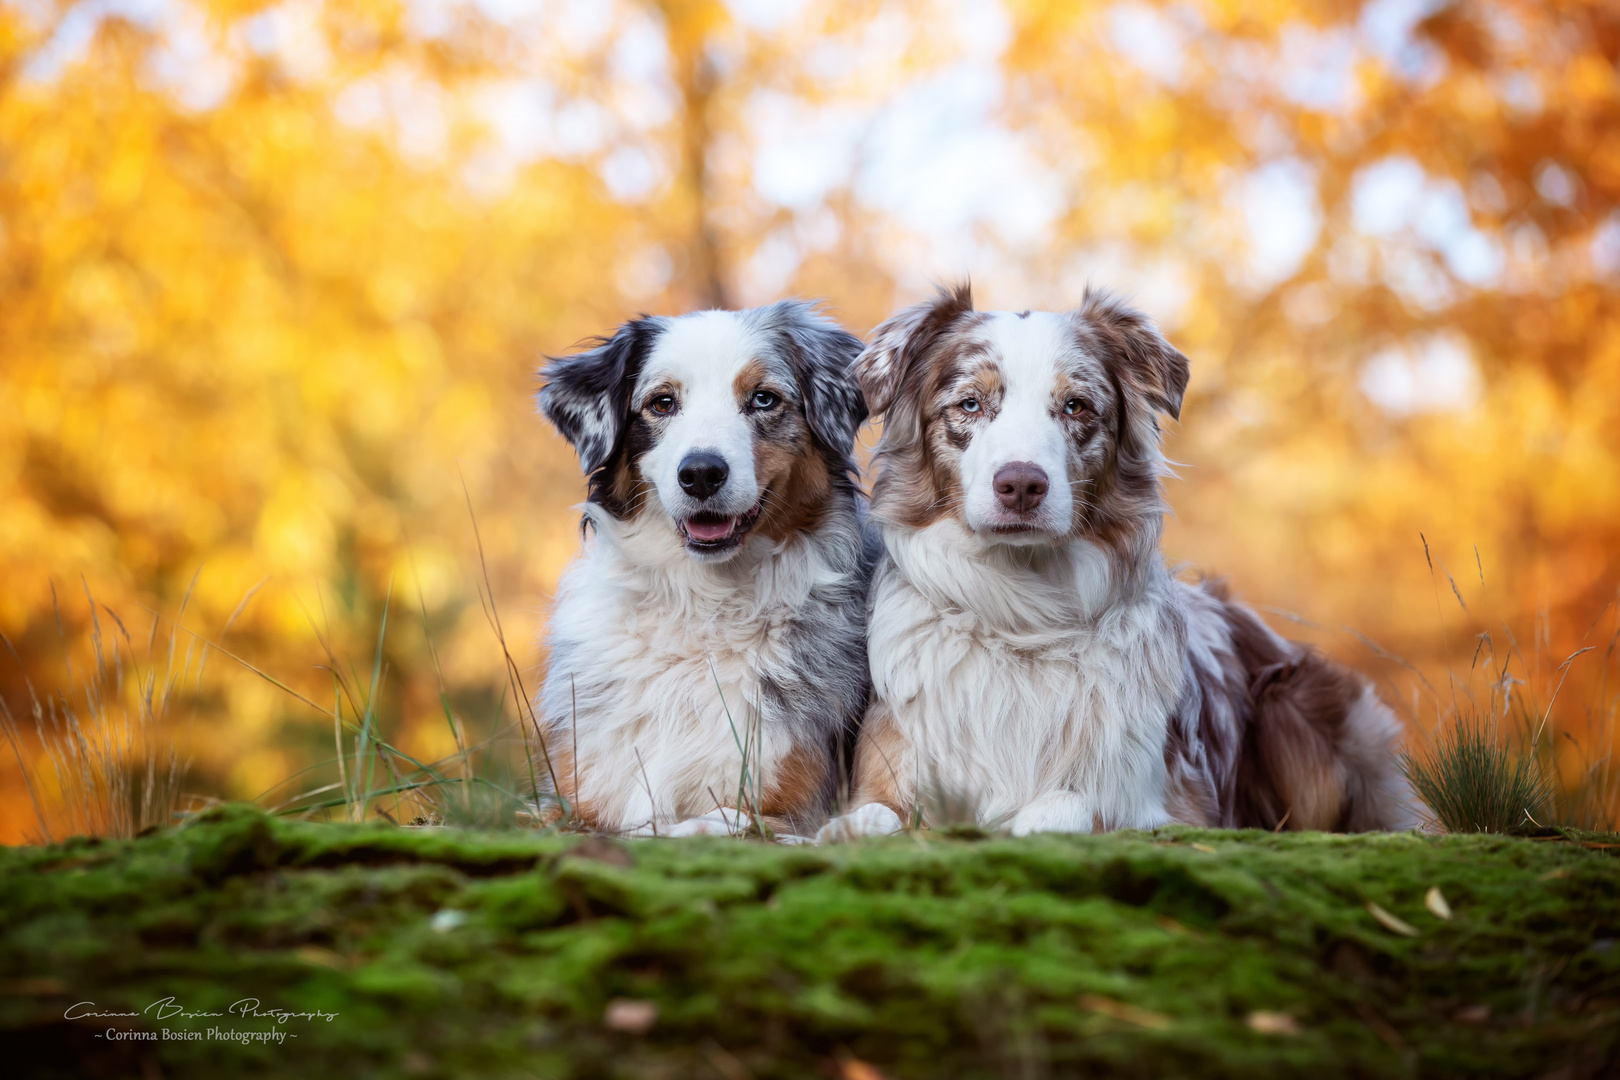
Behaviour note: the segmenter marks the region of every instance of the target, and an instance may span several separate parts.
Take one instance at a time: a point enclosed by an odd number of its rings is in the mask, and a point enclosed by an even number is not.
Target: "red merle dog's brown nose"
[[[1029,462],[1014,462],[1001,467],[994,476],[993,485],[1000,503],[1006,508],[1021,514],[1032,512],[1040,505],[1049,487],[1048,475],[1041,467]]]

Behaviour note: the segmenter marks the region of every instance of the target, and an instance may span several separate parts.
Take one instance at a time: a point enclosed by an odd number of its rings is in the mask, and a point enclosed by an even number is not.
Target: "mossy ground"
[[[892,1077],[1191,1076],[1600,1076],[1620,1070],[1620,852],[1610,837],[1551,838],[1286,835],[1177,829],[1090,837],[980,838],[925,833],[823,849],[718,839],[622,842],[563,836],[290,823],[243,808],[220,808],[187,827],[129,841],[0,850],[0,1071],[39,1075],[227,1076],[766,1077],[862,1075],[861,1061]],[[656,1018],[644,1033],[616,1029],[604,1019],[614,998],[655,1003]],[[285,1033],[281,1045],[174,1038],[207,1030]],[[333,1020],[231,1016],[232,1003],[257,998],[260,1010],[336,1013]],[[137,1017],[64,1020],[74,1002]],[[1410,924],[1414,937],[1389,929],[1368,911],[1370,901]],[[1438,886],[1454,911],[1447,922],[1424,906],[1427,889]],[[159,1042],[107,1038],[122,1031],[159,1034]],[[647,1020],[645,1005],[613,1014]]]

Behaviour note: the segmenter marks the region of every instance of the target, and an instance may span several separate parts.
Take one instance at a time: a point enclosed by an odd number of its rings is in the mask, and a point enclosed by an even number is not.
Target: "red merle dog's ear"
[[[624,324],[611,337],[595,339],[588,350],[567,356],[550,358],[540,374],[545,383],[537,398],[542,413],[576,449],[585,473],[593,473],[610,459],[626,427],[631,395],[646,356],[661,330],[660,320],[644,316]]]
[[[1105,360],[1129,390],[1133,391],[1154,409],[1162,410],[1178,421],[1189,376],[1189,360],[1168,343],[1147,316],[1122,303],[1108,293],[1087,288],[1077,315],[1091,329],[1107,354]]]
[[[828,449],[842,456],[851,452],[858,429],[868,416],[866,404],[851,368],[861,348],[860,340],[817,310],[813,304],[800,300],[784,300],[759,310],[758,316],[784,349],[800,392],[805,417],[813,433]]]
[[[896,401],[902,388],[913,378],[919,362],[960,316],[973,310],[970,283],[964,282],[954,287],[940,287],[934,300],[903,309],[878,326],[871,334],[869,342],[857,361],[855,371],[870,410],[873,416],[887,412]]]

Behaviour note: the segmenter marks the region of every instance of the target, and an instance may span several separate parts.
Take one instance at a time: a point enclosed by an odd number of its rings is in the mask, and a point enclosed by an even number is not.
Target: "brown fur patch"
[[[740,407],[746,407],[749,397],[766,381],[769,371],[767,365],[759,359],[754,359],[745,364],[738,372],[733,381],[734,396]]]
[[[1219,807],[1209,786],[1200,782],[1202,778],[1172,767],[1166,793],[1166,810],[1174,822],[1201,827],[1220,827],[1222,823]]]
[[[965,390],[975,395],[990,410],[996,409],[1004,392],[1004,380],[1000,364],[985,353],[977,350],[960,349],[953,365],[961,375],[947,370],[946,377],[953,381],[961,380],[963,373],[968,376]]]
[[[1336,737],[1361,687],[1354,676],[1314,653],[1306,652],[1297,660],[1276,665],[1260,672],[1251,691],[1255,708],[1240,762],[1238,797],[1242,822],[1273,828],[1286,817],[1288,828],[1299,830],[1342,829],[1347,808],[1335,750]]]
[[[1166,745],[1172,800],[1183,800],[1177,789],[1218,808],[1218,826],[1346,831],[1408,827],[1412,819],[1390,744],[1399,729],[1359,675],[1327,659],[1308,646],[1279,638],[1249,609],[1231,599],[1225,583],[1212,578],[1199,586],[1210,603],[1195,603],[1199,618],[1218,618],[1224,625],[1227,647],[1194,665],[1191,692],[1202,696],[1199,709],[1179,708]]]
[[[613,516],[622,520],[634,518],[648,502],[652,486],[642,476],[639,467],[640,458],[652,448],[654,441],[650,423],[638,414],[630,417],[625,434],[611,456],[589,479],[589,500],[601,505]]]
[[[796,746],[778,762],[771,784],[763,794],[760,810],[763,814],[798,822],[805,821],[820,810],[830,777],[831,761],[828,753],[806,746]]]
[[[755,449],[756,474],[766,487],[765,504],[756,531],[767,538],[781,540],[798,531],[813,531],[819,524],[828,507],[834,491],[834,473],[825,457],[812,449],[807,436],[800,446],[791,448],[767,442],[757,442]]]
[[[951,288],[940,288],[935,300],[904,309],[873,330],[872,341],[857,362],[855,372],[872,415],[888,411],[897,401],[907,386],[915,381],[916,369],[943,334],[957,323],[961,316],[973,313],[971,286],[965,282]]]
[[[777,542],[797,532],[815,530],[827,510],[833,493],[837,465],[819,451],[803,409],[784,394],[782,403],[774,409],[752,414],[754,473],[764,493],[764,506],[754,532]],[[771,370],[763,361],[753,360],[742,368],[732,382],[738,407],[748,415],[750,397],[760,388],[771,389]]]
[[[1003,374],[998,362],[970,343],[959,343],[942,348],[934,381],[937,386],[925,424],[926,430],[931,434],[936,430],[945,443],[955,454],[950,463],[953,474],[957,474],[960,455],[967,450],[977,424],[992,420],[999,413],[1004,392]],[[959,406],[970,397],[979,404],[979,413],[969,413]]]
[[[1077,449],[1100,437],[1107,439],[1106,456],[1080,475],[1069,475],[1076,493],[1074,531],[1110,550],[1116,562],[1125,565],[1141,554],[1136,549],[1156,527],[1164,508],[1159,484],[1157,411],[1162,410],[1178,417],[1188,377],[1188,359],[1167,343],[1146,317],[1103,294],[1088,290],[1073,318],[1076,345],[1085,354],[1101,362],[1113,402],[1103,403],[1077,383],[1072,391],[1098,410],[1075,434]],[[1064,397],[1072,390],[1061,385],[1055,393]]]
[[[1115,363],[1116,368],[1150,408],[1163,410],[1178,420],[1189,375],[1189,363],[1186,357],[1166,342],[1146,316],[1117,301],[1106,293],[1087,289],[1078,315]]]
[[[852,808],[874,802],[887,806],[905,821],[910,812],[910,798],[903,788],[900,775],[907,747],[904,737],[894,722],[889,707],[883,702],[874,702],[867,713],[857,742],[854,757]]]
[[[1098,339],[1089,323],[1081,322],[1076,336],[1082,349],[1101,360],[1112,396],[1108,416],[1094,416],[1083,429],[1084,443],[1097,438],[1104,439],[1102,460],[1077,477],[1071,473],[1071,481],[1077,480],[1073,522],[1075,533],[1088,538],[1115,553],[1116,558],[1128,561],[1139,538],[1157,525],[1163,512],[1157,459],[1157,423],[1132,383],[1120,373],[1121,360],[1106,343]],[[1136,435],[1144,415],[1154,434],[1152,443],[1145,443]],[[1075,464],[1079,455],[1071,452],[1070,461]]]
[[[936,351],[920,360],[910,384],[901,387],[895,409],[904,410],[905,420],[885,427],[884,444],[879,448],[884,467],[873,488],[873,511],[885,520],[921,529],[947,516],[961,516],[962,492],[959,462],[967,446],[975,419],[954,409],[955,403],[968,396],[976,396],[991,416],[1003,393],[1002,372],[978,343],[961,338],[979,322],[970,319],[941,339]],[[902,425],[911,429],[915,436],[890,438],[890,431],[900,437]]]
[[[554,730],[548,738],[546,751],[561,794],[573,808],[576,817],[591,829],[600,828],[599,817],[588,801],[580,798],[578,794],[579,781],[577,776],[569,731],[565,730]],[[544,816],[544,823],[551,824],[562,817],[560,806],[552,806]],[[543,782],[549,787],[551,775],[544,775]],[[543,763],[535,762],[538,768],[544,769]]]
[[[973,309],[971,289],[964,284],[948,289],[942,288],[934,301],[903,310],[878,327],[855,369],[872,414],[884,413],[884,430],[877,457],[883,468],[873,487],[872,510],[877,517],[918,529],[960,510],[960,480],[952,462],[960,453],[940,424],[937,395],[975,351],[961,336],[984,320]]]
[[[872,512],[881,519],[912,528],[924,528],[945,517],[960,513],[962,495],[959,471],[947,460],[929,452],[922,446],[910,446],[885,452],[883,470],[873,485]],[[936,424],[932,435],[942,441],[946,440]]]
[[[1358,677],[1306,646],[1291,643],[1286,651],[1250,611],[1226,599],[1224,588],[1217,584],[1208,590],[1224,601],[1223,610],[1235,652],[1250,680],[1247,690],[1249,716],[1237,765],[1235,813],[1239,826],[1273,828],[1286,820],[1286,828],[1298,830],[1344,829],[1349,811],[1337,745],[1349,711],[1363,690]]]

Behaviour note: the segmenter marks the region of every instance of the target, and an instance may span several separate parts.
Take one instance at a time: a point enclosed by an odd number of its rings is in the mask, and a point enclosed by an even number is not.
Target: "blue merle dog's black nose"
[[[729,468],[725,461],[717,454],[706,452],[694,452],[686,455],[681,462],[677,476],[682,490],[692,498],[701,500],[709,498],[723,487],[729,474]]]

